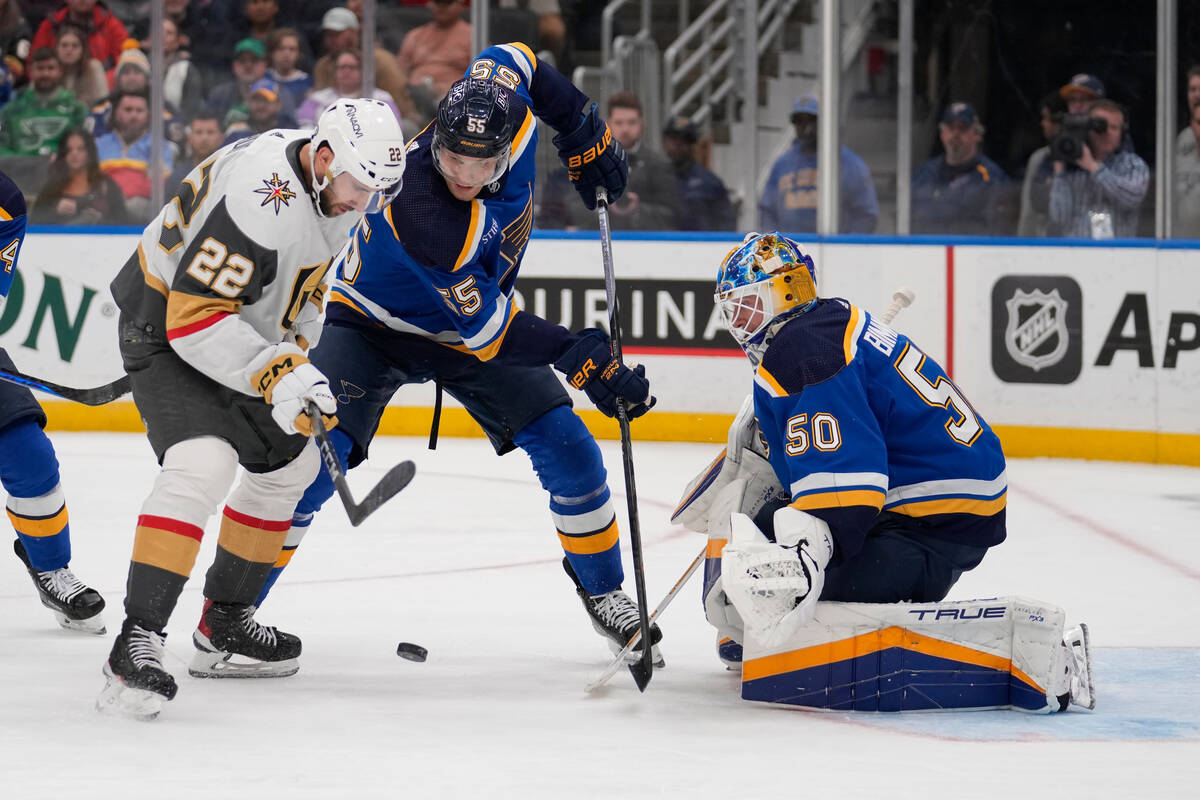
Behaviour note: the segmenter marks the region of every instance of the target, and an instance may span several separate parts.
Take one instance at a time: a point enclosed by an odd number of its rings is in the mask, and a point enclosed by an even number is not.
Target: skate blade
[[[61,627],[66,630],[93,635],[102,635],[106,633],[105,622],[100,614],[86,619],[71,619],[56,609],[52,609],[55,617]]]
[[[196,650],[188,669],[189,675],[199,678],[273,678],[286,677],[296,674],[299,669],[298,659],[290,659],[274,662],[267,662],[244,658],[235,654]]]
[[[95,707],[98,712],[105,715],[141,721],[149,721],[155,719],[161,712],[164,700],[163,696],[150,691],[126,686],[121,679],[111,674],[106,664],[104,671],[107,678],[106,685],[96,700]]]

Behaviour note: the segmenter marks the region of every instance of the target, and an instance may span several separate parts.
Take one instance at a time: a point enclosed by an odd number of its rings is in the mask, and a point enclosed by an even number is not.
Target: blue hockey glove
[[[644,367],[639,365],[632,370],[611,356],[608,336],[602,330],[592,328],[580,332],[580,338],[554,363],[554,367],[565,374],[573,387],[584,391],[599,410],[611,418],[617,415],[616,400],[620,397],[625,401],[629,419],[639,417],[654,406],[657,399],[649,394],[649,383],[644,374]]]
[[[553,141],[558,150],[560,159],[567,170],[569,179],[580,194],[586,207],[590,210],[596,208],[596,188],[603,187],[606,191],[610,202],[619,198],[625,190],[628,177],[628,163],[624,148],[613,136],[607,124],[599,118],[597,105],[593,103],[584,119],[572,133],[556,135]]]

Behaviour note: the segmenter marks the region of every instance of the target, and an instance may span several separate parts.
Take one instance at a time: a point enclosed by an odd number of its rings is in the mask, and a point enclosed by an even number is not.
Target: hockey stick
[[[641,634],[647,642],[651,641],[646,598],[645,580],[636,492],[628,411],[623,398],[617,397],[616,402],[617,418],[619,423],[630,530],[630,538]],[[611,236],[608,214],[608,195],[603,187],[597,187],[596,196],[608,312],[611,356],[619,362],[622,358],[621,339],[611,247]],[[644,691],[653,674],[652,646],[642,647],[642,659],[628,666],[639,691]]]
[[[897,288],[893,295],[893,301],[880,317],[881,322],[885,324],[890,324],[900,311],[909,306],[915,298],[915,292],[910,288],[902,286]]]
[[[357,526],[371,514],[410,483],[415,473],[415,466],[412,461],[405,460],[391,468],[385,475],[368,493],[361,503],[355,501],[349,487],[336,452],[324,424],[320,410],[312,400],[307,403],[306,412],[311,422],[315,438],[324,464],[332,479],[352,526]]]
[[[642,637],[642,632],[639,628],[634,634],[624,648],[601,674],[584,688],[586,692],[593,692],[603,686],[619,670],[625,659]],[[707,551],[707,546],[693,560],[684,573],[659,603],[649,618],[650,623],[655,622],[695,572],[705,558]]]
[[[126,374],[116,381],[95,388],[83,389],[69,387],[16,372],[0,371],[0,380],[6,381],[87,405],[95,406],[109,403],[128,393],[130,389],[130,379]]]

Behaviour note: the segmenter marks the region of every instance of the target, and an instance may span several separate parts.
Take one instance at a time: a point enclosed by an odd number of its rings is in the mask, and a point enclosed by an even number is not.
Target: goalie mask
[[[406,148],[399,122],[388,106],[380,101],[364,98],[337,100],[322,112],[311,135],[310,164],[314,174],[313,195],[318,198],[323,190],[334,184],[341,197],[362,197],[365,201],[365,214],[381,211],[401,189],[406,157]],[[334,156],[323,179],[318,183],[315,177],[315,157],[321,146],[329,147]]]
[[[802,253],[798,244],[776,232],[748,234],[741,245],[726,256],[719,268],[715,298],[724,322],[739,345],[745,349],[761,341],[768,326],[781,316],[806,310],[817,300],[814,259]]]

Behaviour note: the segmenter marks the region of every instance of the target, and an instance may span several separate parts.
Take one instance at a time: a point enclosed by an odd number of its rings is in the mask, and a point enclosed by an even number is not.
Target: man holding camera
[[[1098,239],[1136,236],[1138,215],[1149,186],[1149,170],[1147,164],[1134,153],[1126,135],[1124,109],[1112,100],[1101,98],[1091,102],[1086,118],[1068,113],[1064,118],[1061,133],[1051,142],[1051,156],[1054,160],[1050,197],[1048,235]]]

